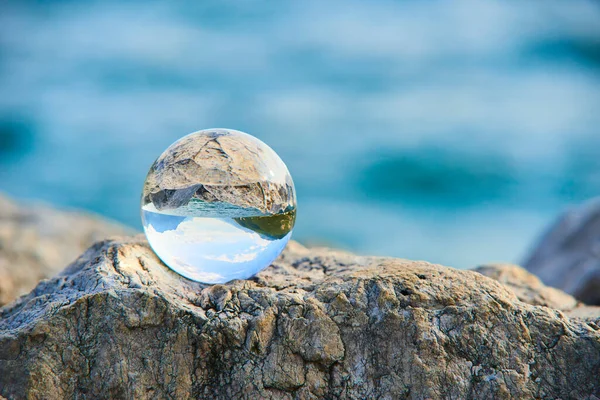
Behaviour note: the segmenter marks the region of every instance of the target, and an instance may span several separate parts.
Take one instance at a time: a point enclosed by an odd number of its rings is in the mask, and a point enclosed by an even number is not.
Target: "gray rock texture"
[[[481,273],[398,259],[360,256],[324,249],[307,249],[293,242],[273,265],[251,280],[208,286],[185,280],[162,265],[142,237],[99,241],[59,275],[40,283],[32,292],[0,310],[0,395],[10,399],[120,398],[293,399],[534,399],[594,399],[600,397],[600,308],[581,306],[569,296],[549,289],[523,270],[513,266],[481,266]]]
[[[81,213],[60,211],[42,204],[12,201],[0,195],[0,306],[12,301],[17,297],[32,290],[41,280],[55,275],[75,259],[93,243],[113,235],[122,235],[133,231],[122,226]]]
[[[564,213],[549,229],[541,238],[524,263],[524,267],[541,278],[546,284],[559,288],[588,304],[600,305],[600,198],[597,198],[583,205],[572,209]]]

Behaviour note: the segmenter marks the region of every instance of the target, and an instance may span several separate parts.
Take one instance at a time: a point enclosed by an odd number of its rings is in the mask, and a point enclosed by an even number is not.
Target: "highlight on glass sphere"
[[[290,238],[296,217],[296,199],[293,181],[285,164],[273,150],[257,138],[239,131],[226,129],[207,129],[190,134],[173,143],[154,163],[147,176],[143,189],[141,209],[143,226],[150,245],[159,258],[174,271],[189,279],[205,283],[223,283],[236,279],[247,279],[271,264],[283,250]]]

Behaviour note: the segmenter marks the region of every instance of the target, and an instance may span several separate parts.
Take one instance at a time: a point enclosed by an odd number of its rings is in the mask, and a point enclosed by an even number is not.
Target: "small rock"
[[[539,278],[519,266],[508,264],[491,264],[480,266],[474,270],[497,281],[510,288],[517,296],[522,301],[534,305],[539,305],[549,307],[566,311],[571,310],[578,306],[578,301],[571,296],[557,289],[550,287],[544,285]]]

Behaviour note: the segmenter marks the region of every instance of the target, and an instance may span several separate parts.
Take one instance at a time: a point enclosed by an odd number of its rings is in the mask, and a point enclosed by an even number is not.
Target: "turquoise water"
[[[234,279],[245,279],[251,277],[270,264],[281,252],[291,237],[291,232],[279,239],[269,237],[243,227],[233,219],[239,217],[256,217],[244,209],[239,209],[228,215],[227,210],[234,207],[215,207],[205,217],[201,212],[190,216],[181,216],[188,212],[182,210],[174,213],[169,211],[163,212],[156,210],[151,204],[142,208],[142,219],[145,232],[151,246],[155,252],[171,269],[192,280],[207,283],[224,283]],[[262,214],[257,216],[265,218]]]
[[[18,197],[42,199],[58,205],[88,209],[139,228],[138,202],[144,177],[152,161],[175,139],[201,128],[225,126],[250,132],[270,145],[288,165],[298,192],[298,216],[293,238],[309,243],[338,246],[362,253],[421,259],[462,267],[495,260],[518,261],[535,238],[562,208],[599,194],[600,182],[600,11],[596,3],[586,1],[462,2],[373,1],[239,2],[234,3],[85,2],[64,1],[50,5],[39,2],[3,2],[0,19],[0,189]]]
[[[176,217],[193,217],[218,218],[226,214],[228,218],[264,217],[269,215],[255,208],[245,208],[237,206],[224,202],[208,202],[193,198],[188,201],[188,203],[173,209],[162,210],[159,212]]]

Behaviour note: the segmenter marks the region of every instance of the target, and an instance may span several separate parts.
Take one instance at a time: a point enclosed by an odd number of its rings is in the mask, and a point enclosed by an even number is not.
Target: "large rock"
[[[559,288],[573,295],[584,303],[600,305],[600,197],[580,206],[572,209],[563,214],[542,237],[524,263],[524,267],[541,278],[547,284]]]
[[[113,235],[122,235],[132,231],[115,223],[107,222],[98,218],[80,213],[60,211],[44,205],[28,202],[17,203],[0,195],[0,307],[33,289],[41,279],[47,278],[56,274],[76,258],[92,244],[97,241]]]
[[[10,398],[175,398],[308,399],[325,398],[494,399],[539,398],[588,399],[600,397],[600,309],[582,306],[568,296],[536,295],[535,290],[545,291],[545,287],[515,266],[483,266],[480,271],[506,281],[507,286],[474,271],[457,270],[432,264],[388,258],[364,257],[322,249],[307,249],[293,242],[272,266],[251,280],[208,286],[185,280],[162,265],[141,237],[99,242],[55,278],[42,282],[28,295],[0,310],[0,395]],[[545,301],[560,309],[537,305]]]

